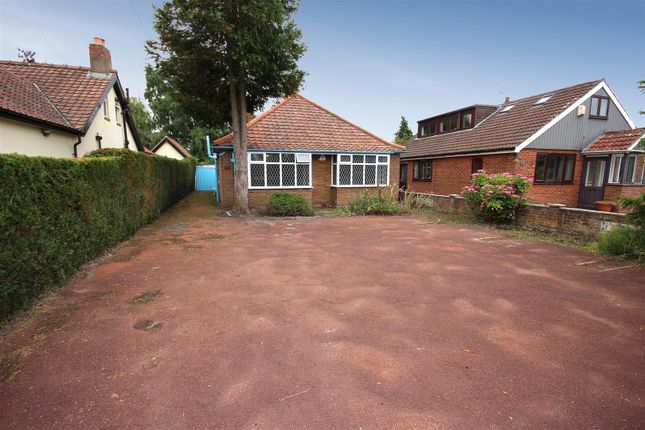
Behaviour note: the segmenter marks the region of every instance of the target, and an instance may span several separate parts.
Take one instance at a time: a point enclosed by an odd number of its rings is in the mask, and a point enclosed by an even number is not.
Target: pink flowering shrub
[[[493,174],[487,174],[484,170],[480,170],[473,174],[471,180],[471,184],[464,188],[463,194],[471,210],[479,217],[485,221],[490,222],[507,222],[513,219],[517,208],[525,202],[523,196],[531,186],[531,182],[525,177],[507,173]]]

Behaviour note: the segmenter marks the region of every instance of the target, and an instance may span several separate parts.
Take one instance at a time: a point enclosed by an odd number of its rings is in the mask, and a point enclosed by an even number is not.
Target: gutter
[[[260,149],[253,149],[247,148],[247,152],[260,152],[283,153],[301,153],[324,154],[354,154],[377,155],[391,155],[396,154],[407,153],[409,150],[397,150],[385,152],[354,151],[342,151],[320,150],[282,150]],[[233,146],[216,146],[215,148],[226,150],[234,150]]]
[[[74,145],[73,148],[73,154],[74,158],[78,158],[78,152],[77,148],[78,146],[81,142],[81,134],[78,134],[77,137],[77,141]]]

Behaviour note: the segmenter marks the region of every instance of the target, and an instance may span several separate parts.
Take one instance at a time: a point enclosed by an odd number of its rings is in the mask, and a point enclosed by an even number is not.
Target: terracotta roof
[[[495,151],[512,150],[531,136],[596,86],[604,80],[598,80],[507,102],[500,106],[498,110],[480,123],[474,128],[419,138],[413,137],[406,145],[408,152],[402,155],[402,158],[411,158]],[[536,101],[547,95],[551,96],[544,104],[534,105]],[[509,111],[503,112],[504,107],[513,106]]]
[[[274,106],[248,123],[248,149],[307,151],[353,152],[382,152],[405,151],[405,147],[391,143],[359,127],[298,94],[294,94]],[[215,146],[231,146],[233,141],[233,133],[214,141]]]
[[[73,129],[84,132],[101,98],[116,80],[116,74],[102,75],[91,73],[89,68],[63,65],[9,61],[0,61],[0,70],[5,72],[5,76],[11,75],[20,77],[23,81],[23,85],[36,85],[49,101],[59,112]],[[11,105],[20,109],[17,113],[33,118],[45,121],[53,119],[49,112],[51,109],[42,97],[36,100],[33,95],[33,91],[16,91],[10,91],[12,98]],[[0,85],[4,85],[8,81],[0,81]]]
[[[622,151],[626,151],[628,150],[642,139],[645,138],[645,128],[639,128],[635,129],[632,129],[616,131],[609,131],[602,135],[589,145],[583,152],[601,152]]]
[[[153,154],[166,142],[170,144],[174,148],[182,155],[187,158],[192,156],[181,144],[172,138],[167,135],[165,135],[152,149]]]
[[[71,124],[49,99],[43,91],[35,83],[0,68],[0,109],[21,115],[31,119],[40,120],[55,125],[67,128],[72,128]]]

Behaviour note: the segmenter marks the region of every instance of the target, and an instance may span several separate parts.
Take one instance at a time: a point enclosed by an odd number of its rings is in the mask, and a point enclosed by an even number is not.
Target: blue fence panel
[[[196,181],[195,187],[197,191],[216,191],[217,179],[216,170],[215,166],[197,166],[196,171],[195,181]]]

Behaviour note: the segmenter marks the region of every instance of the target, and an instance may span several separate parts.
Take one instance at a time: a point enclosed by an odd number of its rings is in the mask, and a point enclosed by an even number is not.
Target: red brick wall
[[[439,158],[433,160],[433,172],[431,181],[415,181],[413,178],[413,161],[407,161],[408,177],[408,190],[414,192],[432,193],[445,195],[454,194],[461,194],[464,187],[470,183],[472,164],[472,160],[477,157],[461,157]],[[498,154],[494,155],[485,155],[480,157],[483,158],[483,169],[488,172],[492,173],[513,172],[515,155],[513,154]]]
[[[224,154],[218,157],[218,163],[219,183],[221,198],[221,205],[224,207],[233,207],[234,185],[234,177],[233,164],[230,163],[232,152],[227,150]]]
[[[529,200],[545,204],[562,204],[573,207],[577,206],[579,197],[580,183],[583,167],[583,157],[579,151],[567,151],[563,150],[549,151],[530,149],[525,149],[520,152],[517,160],[515,173],[526,176],[533,182],[534,177],[537,157],[538,153],[553,153],[572,154],[576,155],[576,161],[573,176],[573,182],[569,184],[533,184],[526,196]]]

